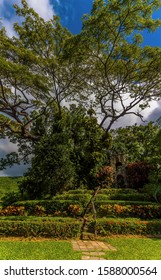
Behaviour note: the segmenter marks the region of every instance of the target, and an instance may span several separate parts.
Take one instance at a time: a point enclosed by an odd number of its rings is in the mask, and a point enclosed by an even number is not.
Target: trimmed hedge
[[[108,204],[106,205],[100,205],[98,212],[98,216],[101,217],[124,217],[122,218],[129,217],[134,217],[142,219],[157,219],[161,218],[161,205],[126,205],[112,204]]]
[[[76,194],[66,193],[67,194],[58,195],[53,198],[53,204],[54,202],[63,201],[72,201],[72,205],[74,202],[74,204],[78,204],[84,206],[88,203],[91,197],[91,194],[87,192],[88,193],[78,194],[80,193]]]
[[[65,239],[68,238],[76,238],[80,230],[80,222],[76,221],[77,220],[71,221],[66,221],[62,222],[56,221],[31,221],[33,220],[27,221],[14,221],[0,220],[0,235],[3,236],[11,236],[32,237],[40,237]]]
[[[24,219],[24,221],[18,220],[6,220],[0,219],[0,235],[4,236],[38,237],[55,238],[61,239],[74,238],[79,237],[81,225],[81,222],[74,219],[68,219],[54,220],[46,220],[43,218],[36,220],[28,219],[30,220]],[[88,231],[94,234],[94,229],[96,229],[98,235],[102,236],[106,236],[116,234],[121,234],[154,235],[161,235],[161,220],[147,221],[141,221],[137,219],[116,219],[118,218],[112,219],[102,218],[97,220],[96,224],[92,219],[88,224]]]
[[[7,207],[0,210],[0,216],[57,216],[67,217],[65,216],[74,217],[80,217],[82,213],[84,208],[76,202],[75,204],[71,201],[60,201],[56,202],[50,201],[23,201]],[[103,201],[96,201],[95,206],[98,217],[135,217],[143,219],[156,219],[161,218],[161,205],[155,204],[157,203],[151,204],[145,203],[141,205],[140,202],[129,202],[129,205],[124,200],[121,204],[119,201],[109,201],[108,203]],[[89,213],[93,213],[90,210]]]
[[[153,197],[147,194],[143,193],[127,194],[123,194],[125,193],[121,194],[121,193],[119,194],[120,193],[112,195],[110,197],[111,200],[120,200],[135,201],[150,201],[154,202],[156,200]]]
[[[132,219],[127,220],[125,219],[98,219],[96,225],[94,221],[90,223],[89,230],[91,232],[93,232],[95,227],[97,234],[101,236],[105,236],[115,234],[129,234],[136,235],[134,234],[141,235],[160,235],[161,233],[161,222],[160,220],[152,221],[143,221]]]
[[[56,201],[50,200],[28,200],[24,201],[18,201],[13,204],[13,205],[18,207],[19,206],[24,206],[26,211],[27,211],[28,215],[38,215],[39,213],[39,211],[36,211],[37,206],[42,207],[43,207],[44,211],[43,210],[44,214],[49,215],[54,215],[54,213],[58,212],[58,211],[62,213],[63,212],[67,212],[69,206],[74,204],[72,200],[54,200]],[[78,202],[77,204],[79,205]],[[81,208],[81,203],[80,206]]]

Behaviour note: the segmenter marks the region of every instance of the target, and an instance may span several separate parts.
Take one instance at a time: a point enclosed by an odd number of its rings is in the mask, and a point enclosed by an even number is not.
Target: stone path
[[[72,240],[72,242],[73,250],[80,251],[82,251],[82,260],[105,260],[104,255],[105,255],[105,251],[110,251],[108,250],[116,251],[116,248],[115,248],[109,244],[100,241],[82,240]]]

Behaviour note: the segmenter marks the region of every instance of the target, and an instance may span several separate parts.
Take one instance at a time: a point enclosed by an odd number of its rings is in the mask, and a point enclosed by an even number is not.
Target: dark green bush
[[[6,207],[21,199],[21,196],[19,192],[9,192],[5,194],[6,195],[2,197],[2,207]]]
[[[95,199],[96,203],[98,201],[108,201],[109,199],[109,195],[103,194],[98,193],[98,194]]]
[[[65,193],[67,194],[58,195],[53,198],[53,204],[56,200],[57,203],[60,199],[60,201],[71,201],[72,204],[75,203],[79,204],[83,206],[86,206],[89,201],[91,197],[91,194],[87,193],[88,194],[77,194]]]
[[[91,190],[86,189],[88,188],[81,188],[83,189],[79,188],[77,189],[70,190],[66,193],[69,194],[91,194],[94,192]]]
[[[95,205],[98,209],[100,206],[101,205],[105,205],[109,204],[112,205],[116,204],[121,205],[150,205],[148,204],[153,205],[157,205],[157,203],[156,202],[146,201],[134,201],[118,200],[111,200],[107,199],[105,202],[105,200],[101,201],[102,200],[98,201],[95,201]]]
[[[139,193],[129,194],[119,193],[117,194],[111,195],[110,198],[112,200],[121,200],[136,201],[154,201],[154,197],[153,199],[150,195],[143,193]]]

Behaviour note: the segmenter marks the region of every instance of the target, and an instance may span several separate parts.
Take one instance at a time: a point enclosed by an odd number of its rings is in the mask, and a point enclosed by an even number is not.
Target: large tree
[[[156,100],[160,97],[160,81],[161,83],[160,73],[161,51],[159,47],[152,47],[148,46],[142,47],[143,40],[142,31],[146,30],[149,32],[155,31],[161,24],[160,20],[153,19],[153,12],[160,7],[161,2],[154,0],[138,1],[128,0],[112,0],[108,1],[102,0],[95,0],[93,4],[92,10],[90,15],[85,15],[83,21],[83,27],[80,34],[74,38],[73,51],[77,57],[77,53],[82,59],[82,66],[86,74],[85,78],[88,85],[84,93],[84,98],[90,99],[93,103],[97,111],[100,115],[100,125],[105,127],[108,132],[114,123],[120,118],[126,115],[131,114],[141,117],[141,110],[145,108],[153,98]]]
[[[154,31],[161,25],[161,21],[152,18],[153,11],[161,6],[160,0],[133,0],[111,0],[107,1],[99,0],[94,0],[91,14],[84,16],[82,31],[77,35],[72,35],[67,29],[62,27],[58,17],[54,16],[51,20],[45,21],[32,9],[28,6],[26,0],[22,0],[22,6],[14,5],[17,15],[21,20],[21,24],[14,23],[16,37],[9,38],[2,27],[0,33],[0,137],[9,137],[10,141],[18,143],[20,152],[23,159],[31,152],[35,144],[39,142],[42,136],[48,135],[54,121],[53,115],[54,105],[56,101],[59,111],[59,117],[61,118],[62,102],[77,102],[88,108],[92,107],[100,117],[100,125],[108,132],[113,124],[120,118],[128,114],[134,114],[141,116],[140,112],[135,111],[135,106],[139,105],[141,109],[148,105],[150,100],[160,98],[160,73],[161,51],[159,47],[142,47],[142,38],[141,34],[142,30]],[[17,161],[17,157],[11,157],[11,161]],[[37,124],[41,120],[41,127]]]
[[[62,59],[65,43],[73,36],[68,30],[62,27],[58,17],[54,16],[52,20],[46,21],[39,16],[36,12],[27,5],[27,1],[23,0],[21,8],[15,4],[16,14],[22,18],[22,24],[15,23],[14,26],[17,36],[10,38],[6,35],[4,28],[1,29],[0,60],[1,65],[0,74],[0,107],[1,117],[0,121],[1,127],[1,131],[10,138],[14,135],[21,138],[36,141],[42,136],[38,134],[31,133],[32,125],[36,118],[42,115],[45,115],[44,121],[50,117],[53,102],[57,102],[61,115],[61,105],[62,101],[67,99],[74,91],[74,93],[79,89],[76,86],[77,77],[76,66],[74,63],[70,65],[69,61]]]
[[[42,116],[37,119],[35,125],[35,130],[42,131],[42,137],[35,146],[34,151],[34,155],[32,159],[31,168],[26,173],[20,187],[21,193],[26,194],[30,198],[40,198],[48,195],[52,196],[61,191],[70,188],[77,188],[82,186],[87,186],[92,189],[98,185],[97,174],[100,170],[102,166],[106,164],[108,159],[108,151],[111,140],[110,135],[105,139],[105,132],[98,124],[97,119],[92,110],[86,111],[86,109],[81,106],[71,105],[69,109],[65,108],[66,107],[61,108],[61,118],[60,118],[58,105],[55,104],[53,112],[53,124],[48,130],[48,135],[43,134],[43,123]]]

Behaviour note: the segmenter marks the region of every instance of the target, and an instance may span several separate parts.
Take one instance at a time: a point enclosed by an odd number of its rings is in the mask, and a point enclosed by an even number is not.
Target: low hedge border
[[[100,205],[98,212],[98,216],[101,217],[123,217],[121,218],[130,217],[134,217],[142,219],[157,219],[161,218],[161,205],[150,205],[152,204],[146,205],[126,205],[112,204],[109,204],[105,205]]]
[[[80,230],[80,222],[76,221],[66,221],[62,222],[56,221],[31,221],[33,220],[27,221],[18,221],[0,220],[0,236],[4,236],[6,237],[11,236],[30,237],[39,237],[64,239],[71,238],[76,238]]]
[[[70,220],[61,218],[61,221],[57,220],[52,220],[46,221],[42,218],[37,221],[30,219],[29,221],[9,220],[0,220],[0,236],[7,237],[11,236],[18,237],[34,237],[55,238],[62,239],[77,238],[80,233],[80,229],[82,222],[70,219]],[[96,229],[99,236],[106,236],[118,234],[127,235],[127,234],[134,235],[161,235],[161,220],[149,221],[141,221],[138,219],[103,219],[97,219],[96,223],[92,220],[88,222],[88,231],[94,234],[94,229]]]
[[[93,232],[95,227],[96,230],[98,235],[103,236],[120,234],[125,235],[129,234],[132,235],[160,235],[161,233],[161,221],[157,220],[153,221],[145,221],[135,220],[117,219],[108,219],[104,218],[106,219],[97,219],[97,220],[96,224],[94,221],[90,223],[89,228],[89,232]]]
[[[84,207],[76,201],[74,204],[72,200],[67,201],[27,201],[17,202],[12,205],[2,209],[0,209],[0,216],[14,216],[12,215],[19,216],[17,215],[24,216],[34,216],[32,215],[39,216],[60,216],[67,217],[65,216],[74,217],[80,217],[83,211]],[[157,219],[161,218],[161,205],[155,204],[157,203],[152,204],[144,203],[141,206],[140,202],[135,203],[131,202],[128,205],[124,202],[120,203],[120,201],[109,201],[109,203],[100,201],[96,201],[95,206],[98,217],[121,217],[125,218],[126,217],[134,217],[144,219]]]

